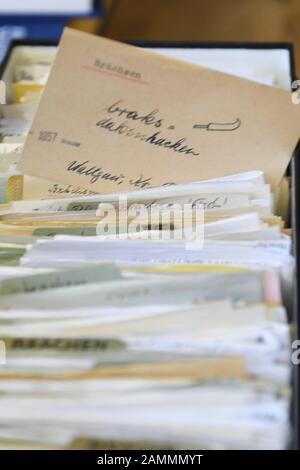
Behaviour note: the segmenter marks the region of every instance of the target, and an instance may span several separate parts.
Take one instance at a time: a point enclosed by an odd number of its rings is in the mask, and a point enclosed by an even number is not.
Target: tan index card
[[[251,170],[262,169],[274,189],[278,186],[300,136],[300,106],[293,104],[289,92],[169,58],[134,47],[66,28],[63,34],[58,53],[21,159],[21,165],[25,173],[58,182],[86,188],[95,192],[109,192],[151,187],[171,183],[191,182]]]

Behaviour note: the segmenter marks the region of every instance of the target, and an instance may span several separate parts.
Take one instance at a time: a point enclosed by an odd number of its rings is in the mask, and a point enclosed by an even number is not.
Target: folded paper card
[[[274,189],[278,186],[300,135],[300,106],[293,104],[289,92],[169,58],[134,47],[66,28],[61,41],[59,50],[21,159],[21,167],[25,173],[58,182],[70,184],[98,192],[124,191],[175,183],[191,182],[261,168]]]

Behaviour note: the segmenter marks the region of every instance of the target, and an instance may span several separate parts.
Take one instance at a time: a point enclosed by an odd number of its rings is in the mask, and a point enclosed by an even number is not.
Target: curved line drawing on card
[[[199,129],[204,129],[208,131],[234,131],[238,129],[241,125],[242,124],[241,120],[238,117],[234,122],[226,123],[221,123],[211,122],[207,124],[195,124],[192,128]]]

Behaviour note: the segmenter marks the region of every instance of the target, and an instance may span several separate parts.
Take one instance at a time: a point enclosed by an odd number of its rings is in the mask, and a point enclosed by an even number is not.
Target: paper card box
[[[231,44],[217,43],[181,43],[176,42],[168,43],[152,43],[148,42],[135,44],[147,48],[155,52],[215,69],[220,71],[234,74],[266,84],[289,90],[292,82],[295,78],[293,52],[292,46],[287,44]],[[291,176],[291,191],[290,195],[291,205],[291,216],[290,220],[293,231],[293,247],[296,258],[296,275],[300,270],[300,211],[299,207],[300,195],[300,146],[297,146],[289,171]],[[291,417],[294,431],[289,446],[293,448],[300,448],[299,438],[300,434],[300,396],[298,370],[296,365],[294,371],[294,394],[291,412]],[[299,311],[300,301],[300,290],[299,279],[297,274],[292,304],[292,320],[295,326],[295,336],[300,338],[300,315]],[[7,78],[9,84],[10,69],[13,63],[14,51],[17,46],[47,46],[47,44],[31,43],[20,41],[12,45],[0,72],[0,76]]]

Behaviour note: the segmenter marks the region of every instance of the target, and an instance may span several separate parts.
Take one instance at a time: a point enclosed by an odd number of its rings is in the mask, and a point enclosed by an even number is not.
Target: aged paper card
[[[285,91],[165,57],[138,48],[80,32],[66,29],[63,35],[59,50],[21,159],[21,167],[25,173],[57,182],[78,186],[94,192],[109,192],[152,187],[166,184],[197,181],[257,169],[263,170],[274,189],[279,184],[300,135],[300,107],[292,103],[290,94]]]

